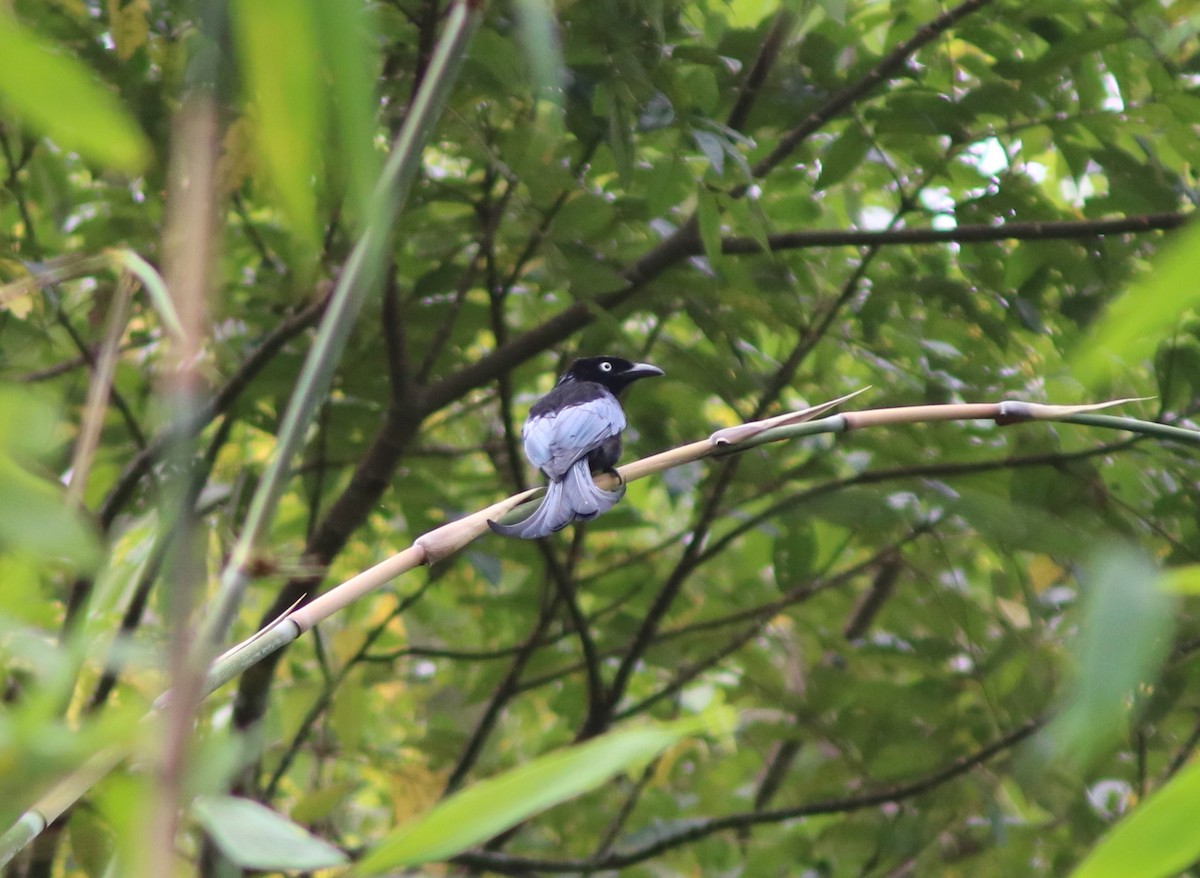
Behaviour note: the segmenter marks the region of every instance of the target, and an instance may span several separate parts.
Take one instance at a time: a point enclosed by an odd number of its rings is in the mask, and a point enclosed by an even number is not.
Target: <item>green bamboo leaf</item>
[[[1173,622],[1170,598],[1161,586],[1159,573],[1146,557],[1132,550],[1120,548],[1099,553],[1083,583],[1086,587],[1082,606],[1083,616],[1075,652],[1078,671],[1064,708],[1047,729],[1041,743],[1042,753],[1047,762],[1086,768],[1119,737],[1131,718],[1130,704],[1142,687],[1155,681],[1168,645]]]
[[[705,255],[714,269],[718,266],[722,257],[721,230],[721,215],[717,196],[702,185],[698,188],[697,209],[697,215],[701,240]]]
[[[1180,232],[1156,261],[1153,269],[1112,303],[1105,314],[1074,352],[1072,359],[1075,374],[1087,387],[1095,387],[1116,371],[1127,371],[1134,363],[1151,358],[1158,343],[1178,326],[1181,314],[1200,305],[1200,285],[1194,281],[1200,269],[1200,224]]]
[[[137,277],[167,330],[178,339],[184,338],[184,330],[163,279],[154,266],[132,250],[118,249],[108,251],[115,267],[126,270]]]
[[[192,813],[225,855],[240,867],[263,870],[313,870],[340,865],[347,860],[342,851],[317,838],[285,817],[254,801],[230,796],[206,795],[197,798],[192,805]]]
[[[454,3],[424,78],[417,92],[374,190],[370,217],[342,271],[279,427],[279,443],[251,501],[239,538],[222,573],[220,591],[203,636],[209,642],[221,639],[249,580],[244,571],[270,521],[281,496],[292,460],[320,403],[324,399],[354,322],[369,294],[378,289],[388,239],[387,230],[399,214],[421,166],[421,154],[456,78],[470,39],[482,15],[482,7],[468,2]]]
[[[0,387],[0,555],[12,551],[43,559],[64,560],[80,571],[94,569],[101,559],[102,551],[93,526],[78,509],[66,504],[62,485],[41,473],[37,462],[47,457],[58,444],[59,412],[42,397],[25,387]]]
[[[325,0],[315,4],[315,13],[326,61],[332,97],[332,110],[336,123],[334,127],[341,154],[339,164],[347,169],[349,196],[354,216],[362,223],[368,215],[374,186],[379,174],[381,160],[372,143],[375,127],[375,72],[378,66],[378,47],[371,35],[378,30],[361,0]]]
[[[270,182],[292,230],[306,249],[316,251],[320,240],[315,183],[320,173],[321,147],[328,135],[325,129],[327,97],[320,78],[321,43],[318,38],[317,19],[311,0],[242,0],[235,5],[233,18],[248,98],[252,106],[258,150]]]
[[[112,91],[97,82],[88,69],[77,60],[53,48],[5,14],[0,13],[0,97],[5,107],[62,149],[77,152],[86,159],[105,166],[133,173],[143,169],[151,151],[143,134]]]
[[[0,550],[9,551],[16,549],[44,558],[65,560],[78,570],[93,570],[100,561],[101,551],[94,531],[76,509],[67,506],[60,486],[31,473],[4,451],[0,449]]]
[[[518,36],[532,72],[538,102],[546,101],[561,110],[563,103],[565,68],[552,5],[548,0],[516,0],[515,9],[517,14]]]
[[[1200,762],[1193,761],[1106,834],[1084,860],[1071,874],[1070,878],[1124,878],[1135,875],[1139,878],[1161,878],[1177,874],[1200,857],[1200,834],[1195,830],[1200,824]]]
[[[698,717],[611,733],[582,744],[548,754],[496,777],[480,782],[444,801],[422,817],[390,834],[358,865],[355,874],[366,875],[447,858],[488,839],[535,814],[591,790],[631,766],[646,762],[679,739],[730,722],[727,714]]]
[[[815,185],[816,190],[825,190],[839,183],[860,166],[864,160],[870,148],[870,143],[858,126],[854,125],[846,129],[825,151],[821,160],[821,170]]]

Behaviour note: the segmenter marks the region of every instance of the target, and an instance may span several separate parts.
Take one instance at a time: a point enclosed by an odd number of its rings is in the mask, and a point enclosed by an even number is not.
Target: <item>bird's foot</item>
[[[602,472],[612,476],[617,480],[617,489],[624,489],[626,485],[625,479],[617,469],[610,467],[606,467]]]

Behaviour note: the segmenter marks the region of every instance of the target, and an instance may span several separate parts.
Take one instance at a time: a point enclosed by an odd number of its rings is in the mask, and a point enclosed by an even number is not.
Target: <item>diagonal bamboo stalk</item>
[[[65,499],[67,505],[77,507],[81,506],[95,452],[97,448],[115,373],[121,339],[125,331],[128,311],[134,285],[133,276],[124,272],[118,281],[106,321],[104,337],[89,388],[71,466],[71,476]]]
[[[1136,419],[1094,414],[1099,410],[1135,400],[1121,400],[1084,406],[1056,406],[1022,402],[974,403],[893,407],[814,418],[857,393],[804,410],[720,430],[703,439],[619,467],[621,481],[634,481],[693,461],[739,453],[767,444],[826,433],[834,434],[873,427],[957,420],[989,419],[1001,426],[1037,421],[1056,421],[1130,432],[1200,446],[1200,431]],[[327,591],[303,607],[287,613],[276,622],[221,655],[210,667],[204,688],[205,696],[340,610],[406,572],[446,559],[490,531],[487,520],[516,520],[531,513],[545,489],[535,488],[512,496],[418,537],[411,546]],[[0,868],[127,755],[122,751],[106,750],[66,777],[0,838]],[[599,486],[612,488],[619,482],[612,475],[604,474],[595,477]],[[167,692],[154,703],[158,710],[170,700]]]
[[[205,626],[201,644],[211,647],[221,642],[251,578],[248,570],[262,535],[266,532],[290,473],[290,467],[318,407],[324,399],[351,330],[366,300],[380,286],[390,232],[421,166],[421,155],[456,79],[470,39],[482,15],[482,2],[459,0],[453,4],[425,76],[420,85],[374,191],[368,222],[342,271],[282,419],[277,448],[253,496],[238,539],[222,572],[215,607]]]

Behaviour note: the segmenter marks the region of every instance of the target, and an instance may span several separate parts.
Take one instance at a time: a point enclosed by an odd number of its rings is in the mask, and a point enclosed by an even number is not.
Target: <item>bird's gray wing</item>
[[[524,449],[528,459],[551,479],[561,480],[574,463],[597,448],[607,439],[621,433],[626,428],[626,419],[620,404],[614,396],[607,394],[601,397],[572,405],[528,419],[523,428]]]

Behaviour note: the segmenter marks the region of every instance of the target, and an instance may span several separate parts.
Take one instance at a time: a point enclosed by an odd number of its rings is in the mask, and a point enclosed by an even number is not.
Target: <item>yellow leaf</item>
[[[1165,570],[1160,580],[1160,587],[1169,593],[1185,595],[1195,595],[1200,594],[1200,564],[1194,564]]]
[[[1047,555],[1040,554],[1034,556],[1028,564],[1027,573],[1030,578],[1030,583],[1035,593],[1040,593],[1063,578],[1065,570]]]
[[[256,169],[253,122],[247,116],[241,116],[228,127],[222,140],[220,154],[217,166],[217,175],[223,195],[227,196],[239,190]]]
[[[348,663],[361,647],[363,640],[363,632],[355,627],[346,627],[335,632],[330,639],[331,643],[331,652],[339,664],[343,665]]]
[[[435,805],[440,798],[445,785],[446,773],[432,770],[414,759],[404,763],[403,768],[389,776],[392,793],[393,820],[397,825],[405,823],[426,812]]]
[[[111,34],[119,60],[126,61],[141,47],[146,44],[149,33],[148,17],[150,10],[150,0],[107,0]]]
[[[1031,619],[1028,609],[1023,603],[1002,598],[996,598],[997,607],[1012,626],[1018,629],[1024,629],[1030,627]]]
[[[52,0],[52,4],[62,9],[78,19],[85,20],[89,17],[87,9],[83,0]]]
[[[22,264],[15,260],[0,259],[0,279],[12,281],[0,285],[0,311],[6,311],[19,319],[24,319],[34,309],[36,287],[31,281],[29,272]]]

